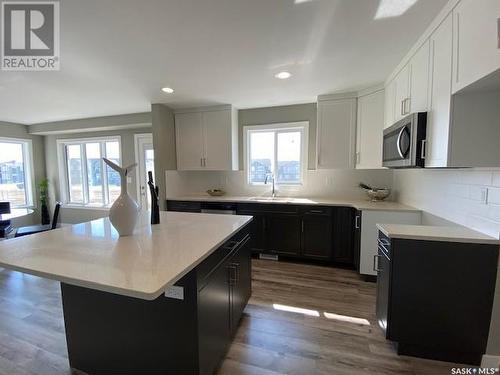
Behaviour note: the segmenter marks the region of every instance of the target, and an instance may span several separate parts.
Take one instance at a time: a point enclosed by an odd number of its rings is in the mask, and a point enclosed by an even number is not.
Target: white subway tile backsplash
[[[472,169],[452,170],[424,170],[398,170],[394,172],[394,182],[393,187],[400,202],[420,208],[432,214],[479,231],[500,239],[500,171],[496,169],[487,170],[483,169],[477,170]]]
[[[494,187],[490,187],[489,189],[488,187],[488,204],[491,204],[500,205],[500,187],[498,188]]]
[[[492,180],[492,185],[498,187],[500,187],[500,172],[498,171],[497,171],[493,173]]]
[[[469,185],[461,184],[450,184],[449,187],[449,193],[454,196],[457,197],[464,198],[468,198],[470,193],[469,190]]]
[[[278,195],[287,196],[322,197],[367,199],[366,193],[357,186],[361,182],[378,187],[392,187],[393,179],[393,170],[308,170],[305,175],[303,186],[283,186],[277,185]],[[251,186],[247,184],[245,171],[230,171],[226,172],[206,171],[181,172],[177,171],[166,171],[167,196],[176,196],[200,194],[211,188],[222,188],[230,195],[251,195],[269,195],[271,191],[271,185],[259,186]]]

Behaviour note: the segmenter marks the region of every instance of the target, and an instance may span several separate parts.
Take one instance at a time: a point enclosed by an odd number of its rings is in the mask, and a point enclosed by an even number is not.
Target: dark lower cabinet
[[[190,212],[197,213],[201,212],[201,202],[189,201],[181,201],[167,200],[167,210],[169,211],[186,212]]]
[[[301,259],[307,259],[325,261],[348,267],[359,267],[360,229],[356,229],[355,225],[361,223],[360,217],[356,219],[361,213],[350,207],[337,207],[263,203],[236,203],[236,214],[252,216],[250,248],[256,254],[265,253]],[[190,202],[194,204],[189,206],[189,202],[169,200],[167,206],[171,209],[193,212],[200,207],[200,202]]]
[[[355,210],[348,207],[336,207],[334,212],[333,227],[333,249],[332,260],[336,263],[352,266],[355,265],[354,236]]]
[[[246,236],[231,252],[229,256],[214,268],[210,273],[198,296],[198,322],[200,374],[213,374],[224,356],[232,336],[236,331],[243,312],[251,293],[251,262],[249,242],[250,238]]]
[[[492,312],[495,289],[499,249],[498,245],[402,239],[392,239],[379,232],[379,249],[375,264],[378,269],[377,286],[377,321],[386,334],[386,338],[397,343],[398,354],[402,354],[451,362],[479,365],[486,350]]]
[[[331,209],[326,210],[316,210],[316,212],[310,212],[313,210],[309,210],[302,215],[302,226],[301,230],[302,234],[302,248],[301,255],[307,258],[323,260],[331,260],[333,248],[332,245],[332,226]]]
[[[236,331],[244,310],[251,294],[251,282],[252,278],[251,273],[251,262],[249,244],[250,240],[247,238],[247,242],[243,244],[240,250],[236,252],[234,256],[230,260],[230,275],[229,279],[230,287],[230,303],[231,307],[230,312],[230,330],[233,335]]]
[[[376,315],[379,326],[387,333],[387,325],[389,310],[390,280],[391,273],[390,252],[390,246],[387,241],[387,246],[379,245],[378,253],[374,261],[378,270],[377,281],[377,294]]]
[[[200,367],[200,374],[211,374],[213,369],[217,367],[222,355],[225,351],[227,345],[230,338],[230,299],[228,279],[228,269],[226,264],[223,264],[213,272],[204,288],[199,291],[198,300],[199,359]]]
[[[269,223],[267,214],[257,211],[250,211],[240,210],[237,215],[242,215],[253,216],[253,219],[250,225],[251,231],[250,247],[254,253],[266,252],[268,249],[267,241],[268,237],[267,235]]]
[[[134,298],[61,283],[63,309],[69,360],[72,368],[94,375],[109,374],[208,374],[216,373],[240,321],[244,309],[251,294],[251,257],[249,224],[238,232],[199,265],[175,284],[184,288],[184,300],[168,298],[162,295],[151,301]]]
[[[273,253],[290,256],[299,256],[301,252],[301,218],[295,214],[278,214],[272,213],[269,217],[269,228],[267,232],[267,235],[269,239],[269,250]]]

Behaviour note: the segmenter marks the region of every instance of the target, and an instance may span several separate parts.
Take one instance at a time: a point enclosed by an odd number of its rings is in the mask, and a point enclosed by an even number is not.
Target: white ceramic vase
[[[112,224],[118,232],[120,236],[128,236],[133,234],[139,212],[139,208],[137,202],[128,194],[127,187],[127,175],[135,168],[137,164],[133,164],[127,167],[123,168],[119,166],[107,159],[103,158],[104,162],[120,174],[121,182],[121,194],[115,201],[111,207],[109,213],[109,218]]]

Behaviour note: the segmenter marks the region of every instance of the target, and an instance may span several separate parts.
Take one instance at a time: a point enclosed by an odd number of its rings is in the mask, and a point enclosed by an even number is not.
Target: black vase
[[[48,208],[46,204],[42,204],[41,207],[41,224],[44,225],[50,224],[50,216]]]

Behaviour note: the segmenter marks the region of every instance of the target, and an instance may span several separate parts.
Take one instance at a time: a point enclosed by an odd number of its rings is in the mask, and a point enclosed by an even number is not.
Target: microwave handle
[[[396,145],[397,145],[397,149],[399,154],[402,159],[406,159],[405,158],[401,149],[401,142],[402,136],[406,128],[406,127],[403,126],[400,131],[398,135]]]

